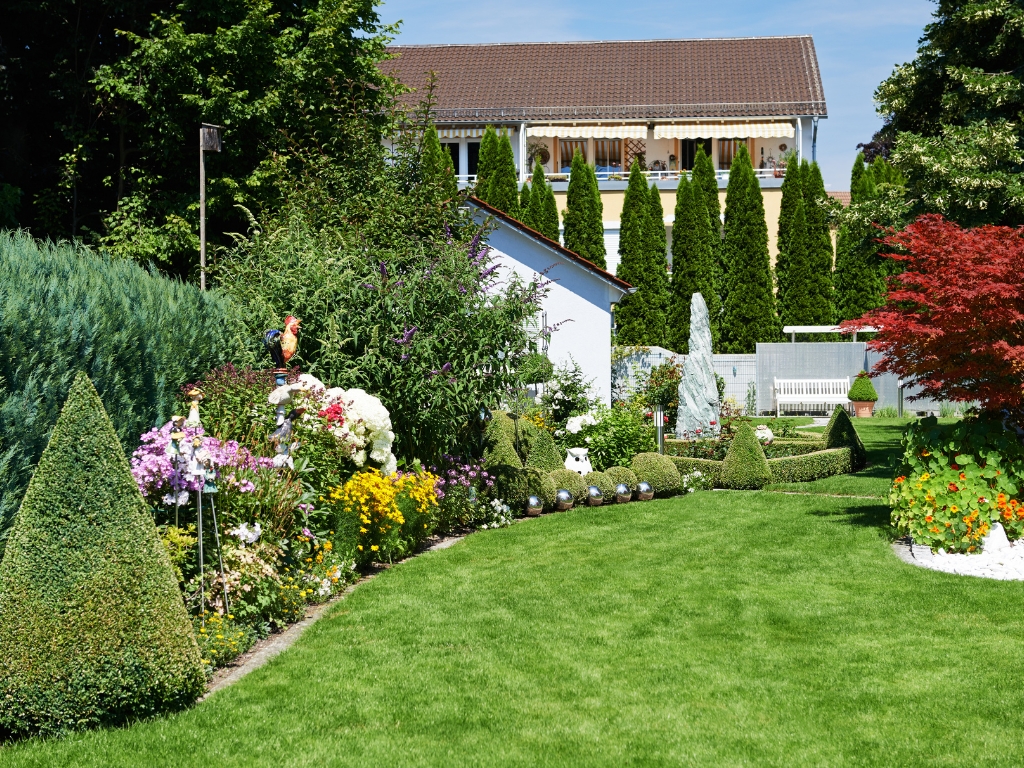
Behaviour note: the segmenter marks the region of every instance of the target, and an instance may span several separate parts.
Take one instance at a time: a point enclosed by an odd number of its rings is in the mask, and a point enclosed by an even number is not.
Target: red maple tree
[[[841,326],[850,330],[870,325],[879,329],[878,335],[867,344],[884,355],[873,373],[890,372],[922,388],[917,397],[966,402],[979,401],[983,410],[1021,409],[1024,402],[1024,228],[993,226],[964,229],[938,215],[925,215],[899,232],[882,239],[893,251],[885,256],[904,263],[905,271],[890,279],[885,305]]]

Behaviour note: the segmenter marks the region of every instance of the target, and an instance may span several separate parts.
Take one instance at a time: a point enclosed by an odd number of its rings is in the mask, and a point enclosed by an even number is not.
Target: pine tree
[[[602,268],[606,268],[606,255],[604,239],[603,208],[596,180],[596,174],[585,161],[578,150],[573,156],[570,179],[567,192],[566,209],[563,216],[564,230],[563,234],[565,247]]]
[[[795,212],[803,197],[803,182],[800,165],[793,157],[787,163],[785,176],[781,187],[782,195],[778,224],[777,239],[778,254],[776,259],[775,274],[777,289],[776,300],[781,309],[786,300],[786,292],[790,284],[789,271],[793,223]],[[801,241],[805,238],[801,233]]]
[[[645,177],[639,163],[634,163],[630,173],[621,216],[619,248],[620,260],[617,275],[636,288],[636,292],[621,299],[615,310],[615,319],[617,327],[617,343],[625,345],[659,345],[663,343],[665,331],[666,277],[663,265],[656,263],[653,257],[654,251],[651,242],[651,200]]]
[[[822,203],[828,198],[820,168],[815,161],[803,176],[807,247],[812,280],[810,291],[811,324],[820,325],[829,325],[835,322],[833,276],[834,258],[831,231],[826,210]]]
[[[749,354],[755,352],[757,342],[777,341],[781,336],[781,329],[776,315],[767,238],[767,228],[762,195],[746,147],[742,144],[731,166],[726,202],[724,251],[727,270],[725,306],[722,329],[723,350],[727,353]]]
[[[681,176],[677,190],[671,250],[673,265],[669,293],[669,307],[666,313],[667,319],[666,344],[672,351],[687,355],[690,330],[690,307],[693,293],[699,292],[705,299],[711,320],[713,347],[717,348],[719,340],[718,325],[720,310],[717,292],[714,286],[714,268],[710,236],[710,221],[707,216],[702,193],[698,184],[689,182],[685,176]]]
[[[486,202],[490,202],[488,184],[490,178],[492,174],[492,168],[496,163],[496,159],[498,144],[498,138],[494,127],[489,125],[485,129],[480,146],[478,160],[477,176],[474,193],[477,198]]]
[[[537,229],[531,218],[530,206],[531,198],[531,184],[527,181],[523,186],[520,192],[520,204],[521,222],[532,228]]]
[[[508,132],[503,130],[498,138],[494,164],[491,169],[489,178],[486,183],[489,204],[516,219],[520,217],[519,204],[519,190],[518,173]]]
[[[540,226],[539,230],[548,237],[556,242],[559,242],[559,215],[553,189],[549,184],[545,184],[545,193],[543,211],[543,220]]]

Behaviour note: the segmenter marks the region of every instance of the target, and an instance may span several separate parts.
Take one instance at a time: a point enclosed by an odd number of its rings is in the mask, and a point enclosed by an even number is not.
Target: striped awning
[[[484,128],[475,127],[477,128],[438,128],[438,138],[443,139],[470,138],[481,138],[484,132]]]
[[[737,138],[793,138],[795,134],[794,124],[790,122],[704,122],[700,123],[674,124],[657,124],[654,129],[654,139]]]
[[[633,124],[631,125],[587,125],[581,126],[561,125],[532,126],[527,128],[527,136],[558,138],[588,138],[611,139],[636,138],[647,139],[647,124]]]

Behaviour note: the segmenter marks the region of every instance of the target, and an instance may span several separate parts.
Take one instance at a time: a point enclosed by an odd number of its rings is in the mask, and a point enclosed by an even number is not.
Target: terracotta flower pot
[[[854,407],[856,417],[861,418],[871,418],[873,413],[873,409],[875,405],[875,401],[851,401]]]

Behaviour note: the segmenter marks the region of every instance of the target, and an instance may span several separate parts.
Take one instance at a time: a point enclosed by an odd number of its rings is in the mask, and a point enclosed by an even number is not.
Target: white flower
[[[567,421],[566,428],[567,431],[572,434],[577,434],[584,426],[591,425],[595,425],[597,422],[596,418],[590,414],[584,414],[586,415],[572,417]]]
[[[365,450],[360,450],[354,454],[353,459],[354,463],[358,466],[363,466],[366,461],[367,455]]]
[[[382,473],[386,475],[391,475],[397,472],[397,459],[393,454],[389,454],[381,469]]]
[[[182,505],[187,505],[189,501],[189,495],[188,491],[181,490],[176,494],[170,493],[163,496],[162,500],[165,506]]]
[[[276,454],[273,459],[273,466],[279,468],[286,466],[294,470],[294,463],[293,459],[290,455],[282,454]]]
[[[301,374],[298,378],[297,384],[301,391],[310,391],[325,390],[325,385],[320,380],[310,374]]]
[[[229,534],[237,538],[243,544],[252,544],[260,538],[262,531],[260,524],[256,522],[251,530],[246,523],[242,523],[236,528],[228,531]]]

